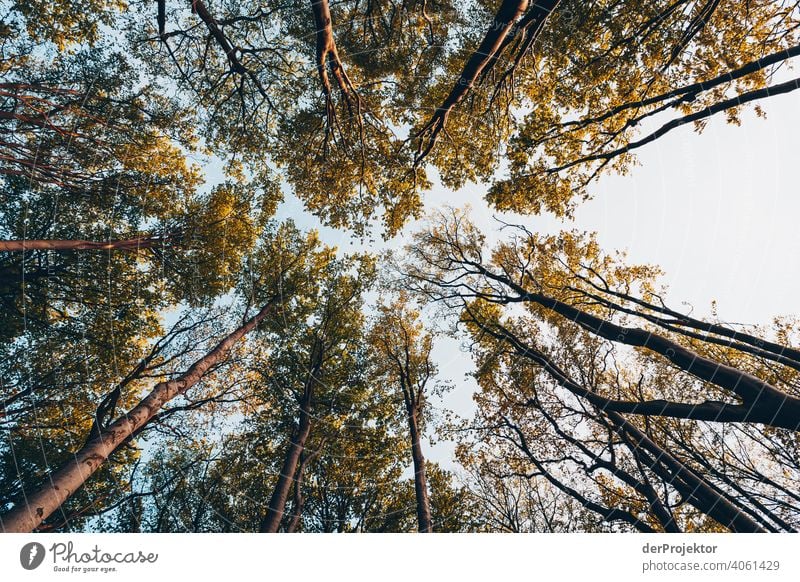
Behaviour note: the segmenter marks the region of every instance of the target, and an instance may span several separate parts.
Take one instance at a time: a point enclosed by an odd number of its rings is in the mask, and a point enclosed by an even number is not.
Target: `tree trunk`
[[[192,11],[198,15],[225,54],[229,61],[233,70],[238,73],[244,73],[247,71],[239,59],[237,53],[237,49],[229,40],[225,35],[215,19],[201,0],[191,0]]]
[[[432,529],[430,505],[427,484],[425,461],[421,446],[417,415],[415,410],[409,410],[408,418],[411,441],[412,455],[414,470],[415,493],[416,498],[418,525],[419,532],[426,533],[431,533]]]
[[[0,518],[0,528],[5,532],[30,532],[55,511],[99,469],[112,453],[116,451],[124,442],[147,424],[167,402],[184,393],[202,379],[208,370],[223,361],[230,349],[265,318],[273,302],[272,300],[253,317],[225,338],[212,350],[196,362],[182,375],[176,379],[156,384],[152,391],[132,409],[110,425],[96,438],[89,441],[73,455],[73,459],[49,475],[42,486],[35,491],[25,495],[25,501]]]
[[[0,252],[19,252],[33,250],[73,251],[80,250],[116,250],[127,251],[150,248],[154,246],[163,239],[152,236],[143,236],[130,239],[107,241],[73,240],[49,240],[45,239],[21,240],[0,240]]]
[[[297,475],[294,486],[295,490],[293,504],[293,512],[286,526],[286,533],[294,533],[299,527],[305,502],[305,498],[303,494],[302,487],[303,480],[306,468],[321,451],[325,441],[324,439],[315,452],[308,454],[303,454],[297,471]]]
[[[267,515],[263,519],[260,526],[261,533],[276,533],[282,520],[292,482],[311,429],[310,403],[312,395],[310,383],[301,404],[300,417],[298,427],[292,437],[276,484],[269,502]]]
[[[329,96],[332,90],[331,84],[328,74],[328,67],[330,67],[339,88],[346,100],[350,103],[351,93],[355,91],[355,87],[347,75],[337,49],[333,33],[332,20],[328,0],[310,0],[316,28],[316,53],[317,67],[325,95]]]

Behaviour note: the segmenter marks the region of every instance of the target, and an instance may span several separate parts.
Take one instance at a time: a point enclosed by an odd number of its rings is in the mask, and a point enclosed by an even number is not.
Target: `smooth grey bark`
[[[261,522],[260,531],[264,533],[276,533],[279,529],[287,502],[289,493],[300,458],[311,430],[311,420],[307,407],[302,407],[299,425],[292,438],[284,460],[278,480],[269,502],[267,514]]]

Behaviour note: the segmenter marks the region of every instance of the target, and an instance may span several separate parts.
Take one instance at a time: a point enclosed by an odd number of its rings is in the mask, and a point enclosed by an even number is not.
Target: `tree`
[[[179,300],[188,297],[190,289],[199,296],[214,296],[232,282],[230,273],[253,244],[258,226],[272,214],[277,196],[274,184],[248,180],[235,163],[227,168],[228,180],[201,191],[201,170],[186,157],[197,152],[197,138],[189,117],[174,99],[166,99],[155,85],[143,85],[132,64],[123,55],[95,47],[89,52],[63,56],[6,72],[3,96],[5,106],[0,131],[6,135],[0,170],[4,186],[0,251],[27,251],[32,263],[46,260],[42,251],[110,250],[137,251],[154,266],[166,267],[171,276],[182,280],[172,288]],[[211,272],[225,276],[225,281],[214,281]],[[196,277],[198,269],[206,274],[202,279]],[[5,259],[18,264],[21,258]]]
[[[798,7],[773,0],[726,3],[716,0],[474,0],[223,2],[219,0],[89,1],[76,11],[71,1],[11,4],[0,22],[0,339],[0,512],[9,530],[63,531],[76,526],[163,531],[466,531],[485,530],[790,531],[798,529],[799,354],[796,322],[781,318],[763,329],[694,316],[669,306],[657,270],[603,251],[592,236],[571,231],[548,237],[510,224],[493,250],[463,214],[449,210],[416,236],[397,264],[405,291],[375,310],[371,300],[398,290],[377,274],[385,265],[370,255],[346,255],[292,225],[270,222],[285,194],[294,196],[323,223],[367,239],[394,236],[423,212],[426,190],[439,183],[452,190],[471,182],[486,184],[486,200],[498,211],[569,216],[597,176],[632,168],[636,151],[686,124],[700,131],[713,115],[737,124],[745,108],[799,88],[784,66],[800,53]],[[477,365],[476,416],[451,426],[466,478],[426,461],[421,442],[434,414],[428,402],[436,369],[424,303],[436,304],[455,326]],[[409,443],[414,475],[405,474]]]
[[[81,10],[76,10],[71,0],[58,0],[47,2],[40,0],[33,0],[29,2],[13,4],[3,22],[2,37],[17,40],[20,44],[33,43],[40,46],[51,44],[63,51],[81,43],[93,44],[100,38],[103,25],[113,25],[116,14],[125,8],[125,3],[118,0],[91,0],[83,5]]]
[[[502,76],[493,87],[490,82],[486,91],[493,96],[510,85],[517,105],[526,111],[508,143],[507,159],[510,163],[508,176],[496,181],[486,198],[498,208],[527,212],[547,211],[568,215],[578,201],[587,197],[587,185],[604,171],[624,173],[636,162],[632,152],[683,125],[690,124],[701,131],[709,117],[722,113],[728,122],[738,124],[743,107],[756,102],[756,113],[763,114],[758,101],[798,89],[798,81],[772,82],[773,73],[797,53],[796,10],[771,1],[744,5],[709,0],[669,2],[603,2],[591,4],[562,1],[531,52],[537,75],[524,74],[517,59],[508,69],[512,77]]]
[[[450,2],[417,2],[329,3],[325,1],[297,2],[266,8],[255,2],[228,4],[180,1],[159,3],[158,15],[149,7],[131,15],[137,49],[154,76],[172,79],[189,105],[196,109],[207,141],[220,157],[234,153],[255,176],[269,171],[269,163],[274,163],[302,201],[331,225],[351,227],[361,234],[371,230],[370,219],[382,215],[387,232],[395,234],[407,218],[420,212],[419,190],[428,184],[421,170],[412,166],[413,155],[395,127],[407,122],[406,108],[415,106],[417,80],[434,71],[446,52],[444,43],[432,40],[447,38],[447,25],[458,17]],[[437,19],[429,17],[430,10],[437,10]]]
[[[370,343],[377,347],[375,361],[375,376],[402,393],[406,419],[408,426],[413,464],[418,526],[420,532],[432,532],[432,518],[426,472],[426,464],[421,442],[426,416],[426,388],[436,373],[436,367],[432,360],[433,336],[424,330],[420,321],[420,314],[408,304],[408,299],[401,295],[396,301],[380,307],[378,316],[373,325]]]
[[[402,474],[405,463],[402,435],[396,422],[390,393],[383,387],[371,382],[370,375],[364,375],[365,385],[372,388],[370,397],[357,404],[353,414],[343,416],[334,428],[327,431],[325,447],[315,460],[302,483],[302,495],[305,500],[298,529],[287,527],[285,531],[324,532],[364,532],[380,530],[382,523],[393,522],[413,516],[413,507],[405,503],[398,508],[389,505],[403,481]],[[292,508],[292,519],[299,515],[295,503]]]
[[[160,450],[156,457],[141,468],[134,489],[109,510],[108,529],[130,531],[131,525],[141,531],[170,532],[230,532],[257,531],[259,519],[248,509],[263,491],[263,474],[272,459],[257,457],[252,453],[264,450],[255,432],[217,446],[196,437],[196,432],[179,444],[174,442]],[[348,423],[343,425],[338,439],[330,441],[330,447],[313,451],[302,480],[295,480],[294,487],[301,486],[293,492],[290,511],[283,517],[282,532],[403,532],[417,530],[413,480],[401,478],[403,454],[395,439],[386,430]],[[469,490],[455,485],[452,474],[433,464],[428,467],[431,486],[432,515],[437,531],[475,531],[481,526]],[[388,445],[389,449],[378,449],[379,445]]]
[[[29,531],[35,528],[54,511],[104,463],[113,452],[149,422],[164,404],[194,386],[212,366],[216,365],[226,356],[228,351],[241,337],[255,328],[266,315],[273,303],[268,303],[254,316],[226,337],[204,357],[197,361],[179,378],[157,384],[146,398],[103,430],[99,436],[91,440],[74,454],[74,461],[52,473],[49,477],[50,484],[26,496],[26,506],[16,508],[3,517],[4,531],[16,532]]]
[[[450,308],[461,309],[461,321],[475,338],[480,378],[486,377],[487,389],[498,392],[487,412],[486,430],[506,430],[538,474],[606,519],[620,519],[638,527],[644,522],[634,514],[620,514],[616,505],[599,505],[546,469],[553,460],[543,460],[531,444],[542,429],[514,417],[536,410],[536,426],[550,425],[560,446],[573,445],[588,461],[575,461],[590,474],[606,469],[645,499],[662,529],[673,527],[646,482],[656,476],[696,510],[707,515],[723,527],[739,531],[794,529],[796,514],[782,478],[796,470],[791,460],[767,479],[769,504],[760,503],[761,496],[714,463],[698,464],[696,459],[706,457],[705,438],[727,440],[728,423],[740,423],[746,428],[736,430],[736,439],[745,439],[744,434],[777,435],[757,437],[746,448],[768,450],[783,449],[782,440],[796,441],[799,415],[793,410],[796,402],[794,348],[758,337],[758,330],[737,330],[720,323],[700,320],[671,311],[655,285],[656,269],[625,265],[621,258],[603,254],[593,239],[565,232],[556,237],[543,237],[520,228],[509,242],[499,244],[486,259],[482,235],[462,214],[452,211],[441,214],[408,248],[408,260],[400,265],[411,289]],[[574,422],[593,424],[608,441],[599,452],[589,443],[604,443],[600,436],[584,440]],[[636,465],[609,464],[605,452],[622,445]],[[574,460],[554,447],[555,459]],[[680,447],[668,435],[681,434]],[[628,320],[639,322],[642,327],[628,326]],[[631,468],[647,472],[638,478]],[[659,503],[667,507],[673,502],[664,498]],[[519,473],[512,463],[510,473]]]
[[[114,348],[112,335],[111,345],[94,343],[79,337],[65,340],[53,333],[37,342],[28,341],[25,349],[7,349],[3,361],[2,429],[7,443],[0,452],[3,469],[1,506],[4,514],[13,504],[22,505],[26,492],[35,490],[51,470],[72,460],[73,451],[87,441],[92,440],[123,410],[133,407],[155,378],[173,377],[182,371],[179,363],[195,354],[197,348],[218,335],[219,314],[185,314],[157,341]],[[138,458],[139,450],[131,443],[118,450],[111,464],[102,467],[87,487],[75,492],[52,519],[42,524],[41,528],[52,528],[62,522],[79,522],[88,513],[95,511],[109,497],[114,498],[127,481],[127,467]],[[135,362],[118,377],[115,365],[130,361]]]
[[[723,113],[734,123],[744,105],[796,89],[797,79],[771,84],[771,75],[798,52],[796,8],[773,0],[730,6],[717,0],[680,0],[669,2],[603,0],[589,5],[573,0],[530,2],[526,0],[483,1],[457,6],[450,2],[295,2],[267,8],[253,2],[230,3],[161,0],[155,5],[140,3],[121,17],[112,3],[95,3],[95,15],[85,15],[86,36],[76,33],[60,2],[45,12],[63,20],[40,20],[37,39],[66,39],[65,30],[95,46],[102,40],[97,22],[124,28],[147,77],[176,87],[179,99],[208,146],[220,159],[241,161],[255,179],[270,183],[274,169],[308,208],[333,226],[354,228],[361,235],[373,230],[371,219],[382,215],[384,234],[395,235],[409,218],[420,216],[423,192],[430,186],[426,170],[435,168],[445,185],[454,189],[469,181],[494,181],[486,198],[500,210],[569,214],[591,180],[605,170],[626,171],[634,161],[631,152],[682,125],[694,123],[699,129],[712,114]],[[663,118],[659,129],[639,135],[640,127]],[[508,162],[509,176],[495,176],[503,161]],[[22,11],[21,20],[32,24],[32,12]]]
[[[315,291],[308,295],[305,304],[283,314],[271,339],[267,364],[260,371],[265,381],[266,398],[289,398],[290,434],[281,466],[259,531],[271,533],[277,532],[285,515],[288,498],[293,482],[298,493],[309,460],[317,451],[306,447],[313,429],[320,430],[316,425],[324,423],[328,414],[336,415],[340,407],[350,408],[358,387],[358,350],[363,323],[361,308],[363,295],[369,288],[374,275],[374,262],[370,257],[363,256],[341,260],[333,259],[318,272]],[[295,498],[295,515],[300,515],[300,498]],[[317,447],[321,449],[325,436],[318,439]]]
[[[116,503],[108,508],[122,525],[134,521],[144,531],[257,531],[275,512],[279,531],[408,531],[418,528],[414,509],[415,481],[401,476],[407,462],[403,442],[409,440],[402,427],[406,415],[398,414],[397,389],[376,373],[360,300],[344,290],[353,282],[370,283],[354,269],[364,257],[345,260],[337,259],[322,269],[331,278],[321,277],[322,285],[305,296],[298,294],[294,298],[305,306],[279,313],[264,322],[258,334],[248,339],[237,368],[225,370],[229,381],[242,387],[227,413],[219,409],[199,409],[196,414],[215,418],[217,424],[229,425],[224,437],[204,429],[202,420],[186,430],[185,421],[172,422],[170,430],[156,446],[159,455],[141,469],[123,500],[150,499],[141,510]],[[433,464],[425,472],[431,475],[431,521],[439,531],[466,531],[477,527],[468,490],[454,486],[452,475]],[[313,399],[306,399],[310,357],[326,321],[333,321],[332,303],[353,310],[346,319],[352,326],[326,349],[324,361],[313,377]],[[266,506],[263,515],[253,511],[253,506]],[[274,512],[276,496],[284,504]],[[336,297],[352,297],[339,305]],[[305,417],[308,434],[300,430]],[[287,459],[297,462],[287,469]]]

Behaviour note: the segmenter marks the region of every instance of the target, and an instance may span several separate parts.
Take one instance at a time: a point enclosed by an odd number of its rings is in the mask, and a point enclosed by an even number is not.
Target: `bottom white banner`
[[[286,535],[226,534],[0,534],[0,570],[3,580],[97,580],[118,581],[196,577],[201,581],[292,576],[292,580],[431,580],[434,576],[449,580],[499,580],[512,576],[516,579],[616,580],[740,580],[769,581],[800,580],[800,537],[795,534],[699,534],[695,535],[593,534],[302,534]]]

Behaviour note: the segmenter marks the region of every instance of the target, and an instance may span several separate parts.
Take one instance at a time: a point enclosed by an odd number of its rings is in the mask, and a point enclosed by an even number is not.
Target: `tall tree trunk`
[[[427,483],[425,460],[421,446],[417,414],[416,410],[410,409],[408,414],[408,418],[411,441],[412,456],[414,468],[414,476],[418,526],[419,532],[428,533],[432,533],[432,527],[430,505]]]
[[[204,3],[200,0],[191,0],[192,11],[198,15],[225,54],[229,61],[233,70],[238,73],[245,73],[246,69],[238,58],[237,49],[229,40],[225,35],[217,22]]]
[[[0,252],[19,252],[33,250],[73,251],[82,250],[116,250],[127,251],[150,248],[161,242],[163,238],[152,236],[142,236],[129,239],[106,241],[74,240],[54,240],[44,239],[22,240],[0,240]]]
[[[184,393],[202,379],[208,370],[223,361],[232,347],[243,337],[255,328],[267,315],[274,300],[268,303],[253,317],[222,340],[216,347],[194,363],[186,372],[176,379],[156,384],[152,391],[132,409],[103,430],[98,437],[89,441],[73,455],[73,459],[49,475],[40,488],[25,495],[25,502],[16,507],[0,518],[0,529],[6,532],[29,532],[38,526],[82,486],[125,441],[145,426],[167,402]]]
[[[290,518],[287,523],[285,532],[289,533],[295,533],[300,524],[304,503],[304,498],[302,490],[302,482],[304,474],[305,464],[305,459],[300,464],[295,481],[295,487],[293,505],[293,510]]]
[[[311,424],[310,405],[313,392],[310,382],[301,403],[299,424],[290,441],[278,479],[270,499],[267,514],[263,519],[260,525],[260,531],[264,533],[276,533],[280,527],[292,482],[307,440],[311,430]]]
[[[305,501],[302,488],[303,479],[305,474],[305,469],[321,451],[326,439],[323,439],[318,448],[310,454],[303,454],[298,468],[294,486],[293,512],[286,526],[286,533],[294,533],[300,524]]]

